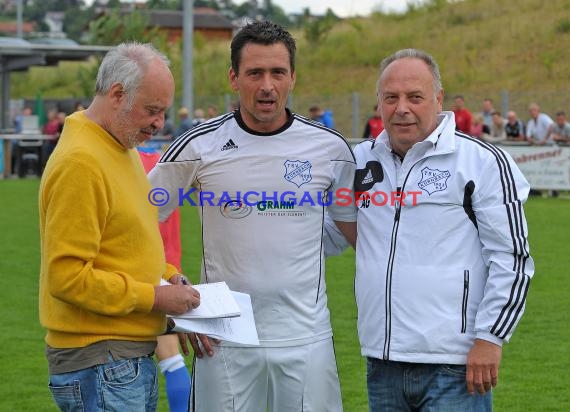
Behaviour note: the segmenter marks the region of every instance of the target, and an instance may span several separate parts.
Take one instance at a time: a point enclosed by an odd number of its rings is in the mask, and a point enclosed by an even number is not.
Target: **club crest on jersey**
[[[295,184],[298,187],[302,186],[302,185],[311,181],[312,179],[311,173],[311,169],[312,165],[309,161],[288,160],[284,162],[285,169],[285,173],[284,178],[288,181]]]
[[[436,192],[446,190],[447,188],[447,181],[450,176],[450,172],[447,170],[432,169],[428,167],[425,167],[421,170],[422,176],[418,184],[419,188],[426,192],[430,195]]]

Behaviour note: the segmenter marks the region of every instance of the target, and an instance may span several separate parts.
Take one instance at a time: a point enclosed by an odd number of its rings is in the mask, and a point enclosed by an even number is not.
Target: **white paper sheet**
[[[240,315],[240,309],[231,291],[225,282],[217,282],[213,283],[197,284],[191,286],[200,292],[200,304],[198,308],[189,311],[183,314],[175,316],[177,318],[185,318],[189,319],[202,318],[206,319],[209,318],[232,317]],[[168,284],[167,282],[162,284]]]
[[[237,317],[206,319],[184,319],[177,317],[173,317],[175,324],[174,330],[178,332],[192,332],[201,333],[221,340],[244,344],[255,345],[259,345],[259,342],[252,309],[250,295],[233,291],[231,292],[241,311],[241,315]]]

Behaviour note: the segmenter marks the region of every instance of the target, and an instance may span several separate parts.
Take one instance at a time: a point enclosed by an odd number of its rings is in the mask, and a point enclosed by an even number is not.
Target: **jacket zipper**
[[[469,270],[464,270],[463,294],[462,303],[462,321],[461,332],[462,334],[466,333],[467,319],[468,296],[469,294]]]
[[[401,205],[399,201],[396,201],[394,220],[391,237],[391,243],[386,276],[386,287],[385,294],[386,298],[385,309],[386,314],[385,333],[385,339],[383,353],[383,359],[388,361],[389,357],[390,346],[391,326],[391,294],[392,266],[393,268],[397,231],[399,226],[399,222],[401,209]],[[397,187],[397,192],[401,193],[401,188]]]
[[[386,314],[385,333],[385,339],[383,353],[383,360],[389,360],[391,335],[391,285],[396,245],[397,235],[400,221],[401,209],[401,202],[398,200],[395,201],[395,210],[394,221],[392,230],[390,250],[386,276],[386,289],[385,293],[386,297],[386,303],[385,310]],[[403,192],[405,185],[414,167],[424,159],[422,157],[411,166],[405,178],[402,186],[395,189],[399,195]]]

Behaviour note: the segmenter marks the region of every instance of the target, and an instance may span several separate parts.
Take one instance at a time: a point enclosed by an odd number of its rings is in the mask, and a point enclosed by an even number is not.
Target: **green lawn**
[[[530,230],[531,252],[536,261],[537,273],[530,287],[526,314],[511,342],[505,347],[499,385],[495,393],[495,411],[570,411],[570,399],[566,375],[570,368],[568,320],[569,296],[565,271],[570,265],[570,253],[564,252],[570,226],[570,199],[531,198],[526,207]],[[37,304],[39,261],[39,246],[37,201],[38,179],[19,180],[0,180],[0,198],[2,209],[0,216],[0,272],[1,276],[0,303],[2,314],[0,341],[3,351],[0,355],[4,381],[0,388],[0,411],[56,411],[47,388],[47,366],[44,356],[43,331],[38,323]],[[354,253],[348,250],[344,255],[328,259],[327,278],[338,362],[346,412],[363,412],[367,410],[365,381],[365,364],[361,357],[356,332],[356,312],[353,290]],[[183,210],[183,227],[184,269],[195,280],[199,270],[199,230],[195,210],[186,206]],[[159,410],[167,411],[166,398],[162,389]]]

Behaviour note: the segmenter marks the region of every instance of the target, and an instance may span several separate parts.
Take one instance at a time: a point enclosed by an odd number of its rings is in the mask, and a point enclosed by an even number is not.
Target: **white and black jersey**
[[[288,111],[289,120],[282,128],[272,133],[259,133],[248,129],[237,111],[213,119],[191,130],[173,142],[149,176],[153,188],[163,188],[170,198],[159,210],[162,221],[177,207],[194,204],[199,208],[202,224],[203,251],[202,282],[226,281],[231,289],[250,294],[261,344],[267,346],[287,346],[312,342],[331,336],[324,275],[323,230],[325,210],[337,221],[355,221],[355,209],[337,204],[330,195],[342,188],[352,192],[355,163],[350,147],[339,133]]]

